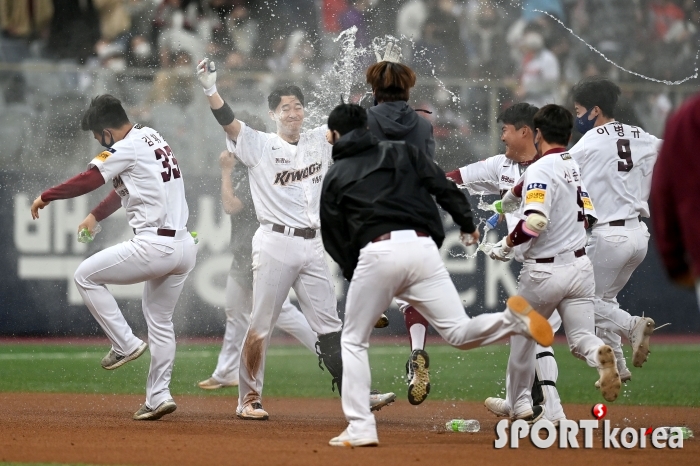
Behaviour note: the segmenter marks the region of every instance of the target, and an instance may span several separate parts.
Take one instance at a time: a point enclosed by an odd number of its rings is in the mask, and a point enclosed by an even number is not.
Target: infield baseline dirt
[[[415,408],[403,399],[377,413],[380,447],[351,449],[328,447],[327,441],[346,427],[339,400],[289,399],[265,398],[265,408],[270,412],[271,420],[266,422],[237,420],[234,415],[236,401],[235,390],[230,398],[182,396],[177,399],[178,411],[156,422],[139,422],[129,419],[142,401],[141,396],[0,393],[0,461],[113,464],[118,465],[219,465],[225,464],[276,465],[296,464],[329,466],[342,465],[403,465],[411,464],[528,465],[549,462],[566,466],[585,465],[697,465],[700,461],[700,438],[688,439],[680,450],[645,448],[606,450],[602,448],[602,429],[597,432],[593,449],[538,450],[525,438],[519,450],[493,449],[496,419],[479,403],[429,401]],[[615,427],[652,427],[687,424],[697,435],[700,431],[700,408],[616,406],[610,403],[608,417]],[[476,418],[482,423],[481,432],[474,434],[444,432],[444,422],[453,418]],[[590,419],[590,406],[568,405],[564,407],[570,419]]]

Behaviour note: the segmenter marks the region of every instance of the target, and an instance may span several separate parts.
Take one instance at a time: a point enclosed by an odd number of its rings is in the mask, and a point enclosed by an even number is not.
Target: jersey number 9
[[[618,156],[625,161],[618,161],[618,171],[628,172],[633,168],[633,164],[630,146],[630,141],[627,139],[619,139],[617,142]]]

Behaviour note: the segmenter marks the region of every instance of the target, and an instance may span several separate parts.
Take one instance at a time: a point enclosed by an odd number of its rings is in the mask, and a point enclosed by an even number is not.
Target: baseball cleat
[[[241,419],[248,420],[268,420],[269,416],[267,412],[263,409],[261,402],[254,402],[242,408],[238,408],[236,411],[236,416]]]
[[[647,360],[649,353],[649,339],[655,329],[655,323],[653,319],[646,317],[642,317],[635,325],[629,335],[629,339],[633,352],[633,365],[636,367],[641,367]]]
[[[512,419],[513,421],[518,420],[523,420],[531,425],[538,421],[544,417],[545,411],[544,407],[540,405],[534,405],[532,409],[522,413],[514,415]]]
[[[108,370],[112,370],[117,368],[125,364],[130,361],[135,360],[143,354],[147,348],[147,344],[143,341],[142,344],[133,352],[127,356],[120,355],[115,352],[113,348],[111,348],[107,355],[102,359],[101,364],[104,369]]]
[[[396,395],[391,392],[383,394],[376,390],[372,390],[370,393],[370,407],[371,411],[377,411],[386,406],[392,403],[396,400]]]
[[[218,381],[212,377],[208,378],[208,379],[198,382],[198,387],[205,390],[215,390],[228,387],[234,387],[238,386],[238,382],[228,383],[222,383]]]
[[[490,397],[485,400],[484,404],[487,409],[498,417],[510,417],[510,408],[507,403],[505,399],[494,397]]]
[[[542,346],[547,347],[552,345],[553,341],[553,332],[550,324],[544,317],[535,311],[525,299],[521,296],[516,295],[511,297],[507,301],[507,306],[512,315],[518,318],[525,325],[525,333]]]
[[[408,400],[411,405],[420,405],[427,397],[430,391],[429,361],[429,357],[426,351],[422,350],[414,350],[411,354],[407,367],[409,368],[409,374],[411,374],[411,378],[409,382],[408,393]]]
[[[379,328],[377,329],[386,328],[389,324],[389,320],[386,314],[384,312],[379,319],[377,321],[374,326],[374,328]]]
[[[618,367],[618,372],[620,376],[621,383],[626,383],[631,380],[632,376],[631,372],[626,368],[622,369],[621,371]],[[598,379],[595,383],[595,387],[596,389],[600,389],[600,382]]]
[[[375,438],[358,438],[352,439],[347,433],[347,429],[338,436],[333,438],[329,442],[329,446],[350,447],[371,447],[378,446],[378,440]]]
[[[601,393],[606,401],[610,402],[615,401],[619,394],[621,387],[621,380],[620,375],[617,369],[615,358],[612,348],[607,345],[599,346],[597,357],[599,364],[598,373],[599,371],[599,385]]]
[[[169,414],[175,411],[178,408],[173,399],[168,399],[161,403],[155,410],[148,408],[146,404],[143,404],[138,411],[134,413],[133,418],[135,420],[155,420],[159,419],[165,415]]]

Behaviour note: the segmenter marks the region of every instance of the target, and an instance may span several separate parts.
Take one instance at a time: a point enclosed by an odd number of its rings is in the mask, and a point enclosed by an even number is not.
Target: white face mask
[[[136,57],[140,59],[145,59],[151,56],[151,45],[147,42],[141,42],[133,47],[133,52]]]

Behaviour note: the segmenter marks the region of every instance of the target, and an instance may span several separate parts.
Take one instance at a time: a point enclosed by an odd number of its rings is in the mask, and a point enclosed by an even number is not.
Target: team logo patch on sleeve
[[[532,183],[527,186],[526,190],[525,203],[544,203],[546,195],[547,184],[543,183]]]
[[[111,152],[107,151],[103,151],[94,158],[103,162],[111,155],[112,155]]]
[[[588,193],[582,191],[581,193],[581,197],[583,204],[584,209],[589,210],[594,210],[594,207]]]

